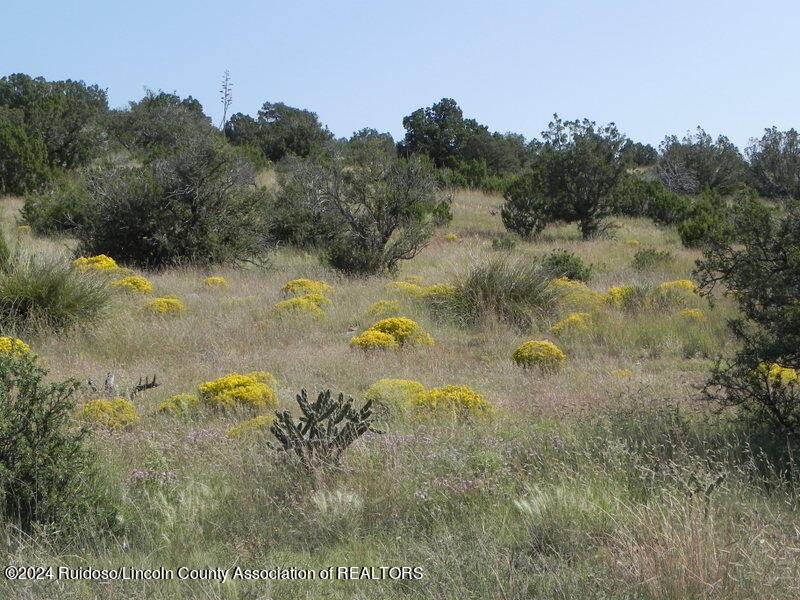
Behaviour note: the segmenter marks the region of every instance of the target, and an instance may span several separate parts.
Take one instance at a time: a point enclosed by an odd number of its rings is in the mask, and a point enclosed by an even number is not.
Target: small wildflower
[[[455,242],[459,240],[458,234],[450,233],[443,236],[444,240],[451,242]]]
[[[302,296],[309,294],[323,294],[332,292],[333,288],[325,282],[302,278],[290,281],[282,287],[282,291],[285,295]]]
[[[147,303],[147,307],[149,311],[155,314],[166,314],[177,313],[185,311],[186,307],[179,299],[172,297],[163,297],[159,298],[156,298]]]
[[[206,382],[199,386],[199,392],[200,400],[213,407],[226,409],[241,405],[260,411],[278,406],[278,400],[270,384],[274,385],[275,379],[271,374],[264,372],[255,372],[244,375],[233,373],[212,381]]]
[[[549,331],[553,333],[560,334],[568,332],[586,332],[591,330],[594,325],[591,314],[587,313],[573,313],[566,318],[552,326]]]
[[[400,307],[398,302],[393,300],[381,300],[372,304],[366,311],[367,315],[378,317],[383,317],[396,316],[400,311]]]
[[[0,353],[13,356],[19,356],[30,353],[30,348],[26,343],[19,339],[10,337],[0,337]]]
[[[114,259],[104,254],[100,254],[92,257],[80,257],[73,261],[74,266],[81,271],[92,270],[106,272],[119,270],[119,268]]]
[[[702,322],[708,320],[705,314],[701,309],[697,308],[690,308],[684,309],[677,314],[682,318],[689,321]]]
[[[112,399],[101,399],[93,400],[84,404],[79,414],[83,420],[95,423],[114,429],[123,429],[139,421],[140,417],[133,404],[134,403],[119,397]]]

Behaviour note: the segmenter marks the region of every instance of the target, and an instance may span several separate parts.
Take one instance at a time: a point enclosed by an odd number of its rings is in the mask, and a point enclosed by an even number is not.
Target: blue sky
[[[537,136],[555,111],[565,118],[587,117],[602,122],[615,121],[631,138],[656,144],[668,133],[680,134],[701,124],[711,134],[724,133],[741,146],[768,126],[799,127],[800,4],[795,2],[617,1],[442,1],[362,2],[353,0],[288,2],[230,0],[215,2],[176,0],[120,2],[94,0],[62,1],[7,1],[1,9],[0,74],[20,72],[54,78],[84,79],[108,89],[112,107],[142,96],[144,86],[195,96],[216,120],[221,112],[218,90],[223,70],[230,69],[234,87],[233,111],[254,114],[264,101],[280,101],[315,111],[338,137],[367,126],[402,137],[402,117],[445,96],[457,99],[466,114],[495,129]]]

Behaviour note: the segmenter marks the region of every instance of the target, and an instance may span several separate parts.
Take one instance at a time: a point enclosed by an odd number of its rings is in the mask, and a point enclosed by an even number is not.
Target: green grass
[[[405,565],[423,567],[423,581],[196,582],[0,582],[0,598],[137,599],[379,598],[484,599],[795,599],[800,596],[799,521],[794,479],[780,471],[781,462],[758,450],[761,437],[733,425],[694,398],[715,355],[731,350],[725,322],[736,310],[725,298],[712,307],[695,297],[686,305],[703,309],[706,321],[686,323],[678,314],[681,306],[621,310],[604,304],[594,311],[595,328],[586,334],[555,336],[548,327],[573,309],[553,299],[552,315],[521,330],[492,317],[469,324],[433,315],[423,304],[401,299],[402,315],[415,319],[437,342],[435,347],[369,355],[348,348],[347,339],[375,322],[365,312],[374,301],[390,298],[386,278],[350,280],[338,276],[304,253],[281,249],[269,270],[183,268],[148,274],[157,295],[174,294],[187,304],[187,312],[170,317],[149,316],[143,309],[145,297],[118,294],[112,309],[95,325],[54,334],[40,332],[25,339],[57,378],[100,379],[113,370],[122,385],[156,372],[162,385],[135,398],[142,420],[128,431],[95,430],[92,439],[111,489],[122,497],[120,531],[111,537],[92,532],[66,546],[45,535],[24,537],[7,528],[3,562],[16,565],[252,568]],[[267,438],[228,439],[225,431],[248,417],[243,414],[204,413],[181,418],[155,414],[157,405],[172,394],[196,391],[198,384],[229,373],[265,370],[275,374],[282,407],[292,409],[299,388],[340,390],[357,397],[380,378],[414,379],[428,388],[451,384],[471,386],[498,408],[495,419],[470,423],[393,421],[384,435],[369,436],[352,446],[341,471],[312,478],[299,476],[266,447]],[[634,284],[650,289],[664,281],[690,277],[696,253],[681,247],[674,234],[645,221],[624,219],[615,238],[581,242],[574,227],[554,226],[538,242],[519,243],[509,256],[526,265],[555,248],[564,248],[595,266],[592,290]],[[414,274],[429,283],[463,283],[462,274],[494,257],[490,239],[502,230],[495,197],[466,191],[455,196],[454,221],[416,258],[401,265],[395,280]],[[299,276],[325,280],[335,288],[324,321],[268,321],[284,283]],[[523,371],[510,360],[513,349],[528,339],[553,339],[569,356],[563,371],[546,374]],[[634,270],[631,260],[641,246],[672,251],[676,261],[645,271]],[[23,235],[20,246],[50,256],[65,256],[71,243]],[[13,240],[18,202],[5,200],[4,226]],[[230,283],[227,291],[204,289],[202,278],[220,274]],[[459,241],[443,239],[452,231]]]

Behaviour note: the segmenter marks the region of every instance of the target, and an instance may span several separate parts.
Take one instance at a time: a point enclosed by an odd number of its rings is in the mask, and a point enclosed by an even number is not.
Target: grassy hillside
[[[123,432],[96,428],[91,442],[101,456],[103,472],[121,502],[120,533],[112,538],[87,535],[77,547],[64,548],[46,537],[9,535],[5,563],[97,567],[244,568],[408,565],[424,568],[421,581],[141,582],[0,582],[0,596],[11,598],[621,598],[799,598],[800,522],[788,486],[748,449],[748,436],[693,399],[714,359],[731,345],[724,322],[735,310],[723,297],[712,306],[695,297],[685,306],[636,311],[600,307],[594,329],[585,335],[557,336],[547,329],[578,307],[560,304],[530,331],[521,332],[491,319],[471,327],[433,316],[427,308],[401,298],[402,314],[417,321],[437,342],[434,347],[368,355],[348,347],[348,339],[376,321],[366,311],[375,301],[396,298],[386,284],[412,276],[430,284],[456,282],[472,265],[497,254],[490,241],[503,230],[498,213],[500,198],[462,191],[453,200],[454,219],[415,259],[404,262],[393,277],[350,281],[321,266],[315,257],[288,250],[276,251],[268,268],[175,269],[146,275],[159,295],[174,295],[186,303],[185,313],[163,317],[145,313],[143,297],[119,294],[102,322],[90,328],[25,339],[57,378],[101,381],[111,371],[122,386],[154,373],[162,385],[135,398],[141,421]],[[202,413],[172,417],[154,412],[172,394],[195,393],[199,384],[232,372],[272,372],[282,407],[292,408],[297,391],[329,388],[358,397],[381,378],[412,379],[430,388],[453,384],[471,386],[497,408],[494,418],[472,422],[397,420],[382,424],[384,435],[369,435],[352,448],[341,471],[308,479],[290,470],[266,445],[270,435],[230,438],[225,432],[245,419],[244,415]],[[651,289],[666,281],[690,279],[696,253],[681,247],[675,234],[643,220],[621,219],[615,238],[583,242],[574,226],[550,228],[539,242],[518,244],[512,255],[533,258],[562,247],[595,266],[591,288],[603,293],[613,286],[637,284]],[[269,317],[286,281],[303,277],[322,280],[334,287],[324,320],[276,320]],[[522,370],[510,358],[515,348],[530,339],[553,339],[569,357],[563,370],[548,374]],[[7,199],[2,203],[4,232],[29,252],[70,255],[70,240],[45,240],[17,230],[18,201]],[[640,248],[669,249],[676,261],[661,269],[638,271],[630,263]],[[204,277],[223,276],[230,286],[223,291],[202,286]],[[706,319],[690,320],[679,313],[685,307],[700,308]]]

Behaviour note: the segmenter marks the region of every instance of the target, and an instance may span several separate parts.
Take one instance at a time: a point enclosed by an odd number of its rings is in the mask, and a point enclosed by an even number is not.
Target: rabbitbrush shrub
[[[86,527],[93,518],[96,524],[108,525],[111,514],[98,485],[93,455],[84,444],[85,431],[74,426],[72,416],[76,407],[72,396],[80,384],[72,379],[61,382],[45,383],[47,372],[35,355],[29,352],[0,352],[0,498],[0,509],[6,520],[28,530],[35,524],[58,525],[60,530],[72,525]]]

